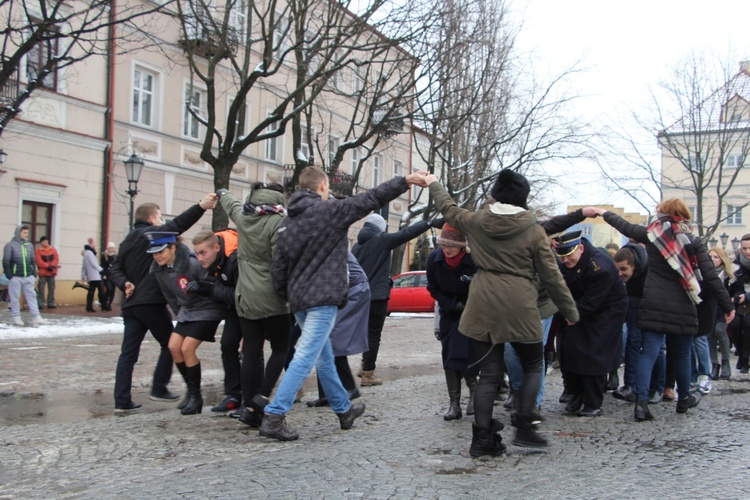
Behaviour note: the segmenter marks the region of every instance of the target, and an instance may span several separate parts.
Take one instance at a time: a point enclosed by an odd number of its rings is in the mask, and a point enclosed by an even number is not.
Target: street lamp
[[[4,163],[7,158],[8,154],[1,148],[0,149],[0,165]]]
[[[137,187],[142,171],[145,162],[134,153],[132,153],[130,157],[123,161],[126,172],[127,179],[129,184],[127,193],[130,197],[129,229],[132,229],[134,221],[134,197],[139,193]]]
[[[730,236],[726,233],[722,233],[720,236],[720,240],[722,245],[722,247],[726,247],[729,237]]]
[[[736,237],[731,240],[732,247],[735,252],[736,252],[739,247],[740,241],[737,237]]]
[[[713,237],[708,241],[709,245],[709,249],[712,248],[716,247],[717,243],[718,243],[717,239],[714,237]]]

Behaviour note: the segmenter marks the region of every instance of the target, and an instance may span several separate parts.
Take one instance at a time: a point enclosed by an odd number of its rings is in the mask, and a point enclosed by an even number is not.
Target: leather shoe
[[[351,406],[349,410],[341,414],[336,414],[339,418],[340,422],[340,428],[344,430],[351,429],[355,420],[364,413],[365,409],[365,403],[356,403]]]
[[[572,394],[564,390],[559,399],[560,404],[561,403],[566,403],[570,402],[572,398]]]
[[[329,406],[329,402],[328,402],[327,398],[323,397],[315,400],[309,401],[308,400],[305,404],[309,407],[320,407]]]
[[[695,393],[686,398],[679,399],[676,406],[676,412],[682,414],[687,413],[688,409],[696,406],[700,403],[701,399],[700,393]]]
[[[580,395],[571,395],[571,398],[565,408],[565,413],[569,415],[574,415],[580,410],[583,403],[583,397]]]
[[[596,417],[600,416],[604,413],[603,412],[601,408],[597,408],[597,409],[588,410],[586,409],[582,409],[577,412],[578,417]]]
[[[617,399],[629,402],[636,402],[636,395],[634,391],[628,386],[622,386],[621,388],[617,389],[612,392],[612,396]]]
[[[255,428],[259,428],[261,426],[263,418],[263,414],[258,412],[250,411],[246,406],[243,410],[241,416],[237,419],[241,422],[247,425]]]
[[[180,397],[178,394],[172,393],[168,390],[163,393],[157,393],[151,392],[149,396],[150,401],[151,400],[165,402],[172,402]]]

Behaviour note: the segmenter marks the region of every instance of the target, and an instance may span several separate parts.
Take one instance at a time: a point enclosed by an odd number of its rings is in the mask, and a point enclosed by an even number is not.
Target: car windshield
[[[410,275],[404,276],[398,278],[394,280],[394,287],[397,288],[408,287],[412,287],[417,285],[417,280],[418,276],[414,275]]]

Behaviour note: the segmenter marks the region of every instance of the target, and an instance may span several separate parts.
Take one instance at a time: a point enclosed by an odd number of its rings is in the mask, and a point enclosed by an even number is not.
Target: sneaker
[[[663,399],[663,393],[657,390],[651,392],[649,396],[648,403],[651,404],[656,404],[660,403]]]
[[[127,404],[118,406],[116,405],[114,410],[115,414],[124,414],[129,413],[140,410],[143,405],[134,403],[132,401]]]
[[[148,395],[150,400],[165,402],[173,402],[180,397],[178,394],[174,394],[167,390],[166,392],[162,393],[156,393],[152,392]]]
[[[234,411],[240,407],[240,403],[237,398],[231,396],[227,396],[220,404],[212,407],[211,410],[213,412],[223,412]]]
[[[48,325],[49,323],[48,321],[43,318],[40,315],[32,317],[31,324],[33,326]]]
[[[246,408],[244,405],[240,405],[235,411],[229,414],[231,418],[235,418],[240,419],[243,414]]]
[[[20,316],[14,316],[12,319],[12,324],[16,326],[25,326],[25,324]]]
[[[699,392],[702,394],[709,394],[712,388],[712,383],[710,379],[707,375],[702,375],[697,378],[699,378],[697,390]]]

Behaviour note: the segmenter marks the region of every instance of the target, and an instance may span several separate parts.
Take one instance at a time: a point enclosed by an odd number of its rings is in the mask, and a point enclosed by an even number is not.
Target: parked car
[[[400,274],[393,278],[393,285],[388,306],[388,313],[395,312],[433,312],[435,302],[427,289],[427,280],[426,271],[413,271]]]

